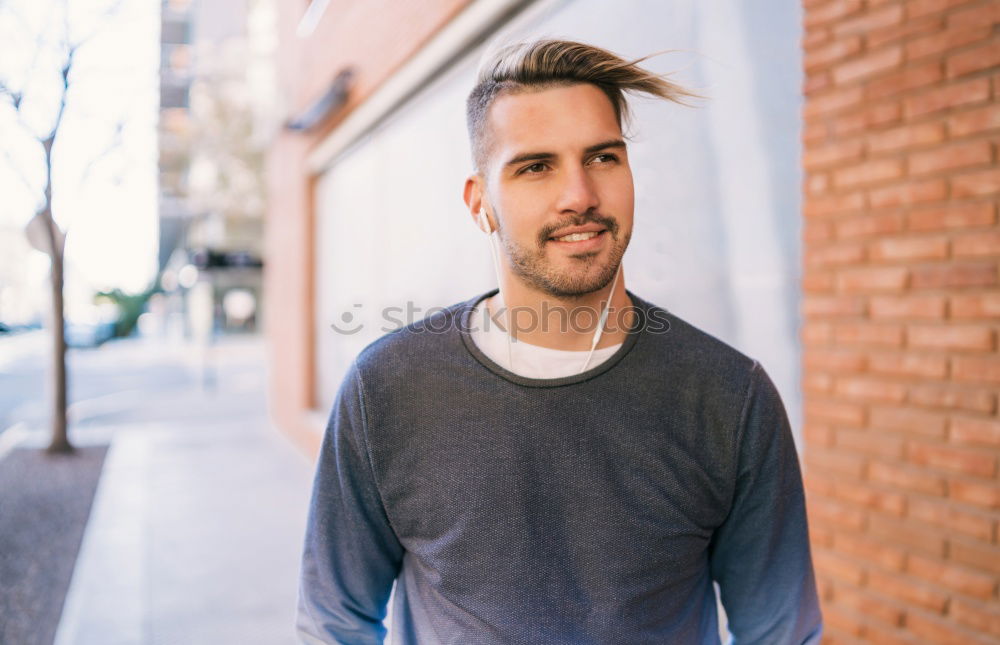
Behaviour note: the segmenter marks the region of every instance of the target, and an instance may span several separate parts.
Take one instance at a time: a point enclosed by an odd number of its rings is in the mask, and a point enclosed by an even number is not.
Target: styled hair
[[[475,170],[482,171],[489,147],[487,124],[488,111],[493,102],[503,95],[585,83],[591,84],[601,89],[610,100],[620,127],[630,125],[631,115],[624,93],[642,93],[682,104],[689,98],[702,98],[696,94],[662,76],[637,66],[655,53],[629,62],[600,47],[566,40],[543,39],[534,41],[509,44],[487,55],[480,67],[476,85],[467,98],[467,124]]]

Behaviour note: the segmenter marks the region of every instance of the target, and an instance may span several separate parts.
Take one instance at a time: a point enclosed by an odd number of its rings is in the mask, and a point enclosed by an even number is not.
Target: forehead
[[[500,95],[494,102],[489,111],[488,122],[494,153],[504,156],[512,152],[550,151],[555,152],[566,149],[584,148],[598,142],[621,137],[621,130],[611,101],[601,89],[591,84],[576,84]]]

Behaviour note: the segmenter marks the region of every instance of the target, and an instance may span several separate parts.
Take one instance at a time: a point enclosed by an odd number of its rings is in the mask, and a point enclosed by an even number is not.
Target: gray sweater
[[[381,644],[389,594],[396,580],[391,620],[397,644],[718,644],[718,619],[712,581],[718,582],[735,643],[795,644],[819,642],[821,620],[810,554],[801,473],[786,414],[774,385],[758,362],[629,291],[637,316],[624,344],[609,359],[579,375],[535,380],[511,373],[485,357],[468,332],[469,310],[495,289],[380,337],[357,356],[338,391],[319,455],[302,562],[297,627],[303,643]]]

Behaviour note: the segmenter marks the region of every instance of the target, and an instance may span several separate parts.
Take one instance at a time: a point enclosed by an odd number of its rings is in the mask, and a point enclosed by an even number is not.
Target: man
[[[304,643],[380,644],[390,589],[396,583],[391,619],[396,644],[513,644],[718,643],[715,581],[736,643],[817,643],[822,629],[808,542],[801,476],[787,418],[775,387],[759,363],[626,289],[621,261],[633,229],[633,183],[621,124],[628,116],[624,90],[680,101],[685,90],[599,48],[565,41],[540,41],[504,48],[486,62],[467,103],[475,171],[465,184],[465,200],[476,224],[497,240],[497,288],[381,337],[358,354],[340,387],[320,452],[304,551],[297,628]]]

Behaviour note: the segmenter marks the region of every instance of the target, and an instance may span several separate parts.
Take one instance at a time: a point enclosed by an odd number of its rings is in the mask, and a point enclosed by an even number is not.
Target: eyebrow
[[[507,167],[530,161],[550,160],[558,156],[554,153],[548,152],[532,152],[517,155],[503,165]],[[591,154],[603,150],[614,148],[619,148],[623,149],[627,146],[622,139],[612,139],[589,146],[584,150],[585,154]]]

